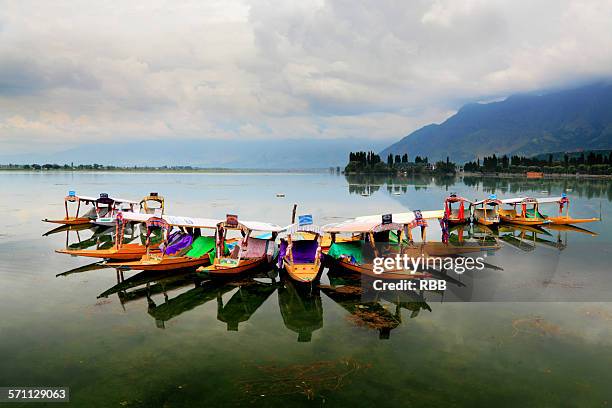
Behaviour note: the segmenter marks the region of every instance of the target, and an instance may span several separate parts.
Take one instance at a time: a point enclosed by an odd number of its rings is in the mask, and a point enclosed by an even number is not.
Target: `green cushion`
[[[200,236],[192,243],[191,248],[186,255],[188,257],[195,258],[199,258],[201,257],[215,248],[215,241],[214,237],[208,237]]]
[[[363,258],[362,249],[363,241],[355,241],[353,242],[347,242],[333,243],[329,250],[328,255],[336,259],[340,258],[343,255],[348,257],[352,256],[358,264],[363,263]]]

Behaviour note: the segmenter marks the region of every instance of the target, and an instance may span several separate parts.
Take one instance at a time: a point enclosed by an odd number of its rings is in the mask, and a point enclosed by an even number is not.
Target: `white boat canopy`
[[[294,234],[300,232],[307,232],[316,234],[321,235],[323,234],[323,230],[318,226],[313,224],[303,225],[299,225],[299,223],[294,223],[284,227],[282,232],[286,232],[288,234]]]
[[[372,232],[376,230],[382,225],[383,214],[378,215],[362,216],[339,223],[334,224],[330,224],[323,226],[322,231],[330,233],[359,233]],[[391,220],[387,229],[403,228],[404,225],[408,225],[416,220],[415,212],[406,212],[391,214]],[[432,210],[430,211],[421,211],[422,219],[440,219],[444,217],[444,210]]]
[[[553,203],[557,203],[561,202],[564,198],[565,197],[546,197],[542,198],[538,198],[536,199],[539,205],[540,204]]]
[[[486,203],[490,205],[500,205],[497,203],[502,202],[503,204],[503,201],[498,199],[493,199],[490,198],[486,199],[473,202],[472,205],[475,206],[481,205],[485,203]]]
[[[132,200],[119,198],[109,196],[109,199],[113,200],[115,203],[122,204],[128,204],[139,205],[139,203],[141,202]]]
[[[118,217],[120,213],[121,215],[125,221],[130,222],[145,222],[150,218],[154,216],[153,214],[148,214],[138,213],[127,211],[123,211],[118,213]]]
[[[82,201],[87,203],[90,202],[95,202],[99,199],[94,197],[89,196],[77,195],[70,195],[66,196],[66,201]]]
[[[206,228],[215,229],[220,220],[216,219],[190,217],[178,216],[164,215],[160,217],[153,214],[138,213],[132,212],[124,211],[120,213],[124,220],[130,222],[145,222],[152,218],[162,218],[168,225],[180,227]]]
[[[501,200],[503,204],[512,204],[529,203],[533,203],[537,202],[537,198],[525,197],[516,197],[518,198],[513,198],[505,199]]]
[[[206,228],[212,229],[216,229],[218,223],[221,221],[217,219],[201,218],[187,217],[179,216],[163,215],[161,218],[165,220],[169,225],[181,227]],[[148,217],[155,216],[150,214],[149,214]]]
[[[239,223],[246,228],[253,231],[272,232],[281,232],[284,228],[279,225],[270,223],[255,221],[239,221]]]

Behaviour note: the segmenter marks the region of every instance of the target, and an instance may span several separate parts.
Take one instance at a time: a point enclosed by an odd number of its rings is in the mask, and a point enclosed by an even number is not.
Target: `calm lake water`
[[[0,217],[4,222],[0,234],[0,386],[69,386],[73,406],[269,406],[509,406],[602,406],[612,406],[612,302],[610,263],[612,259],[612,184],[604,181],[386,179],[322,174],[216,174],[0,173]],[[422,302],[398,301],[392,297],[365,305],[352,293],[333,289],[346,279],[340,274],[323,275],[323,289],[307,293],[267,275],[233,282],[208,281],[192,274],[127,274],[119,287],[115,269],[73,270],[91,264],[91,260],[57,254],[53,251],[75,241],[101,238],[94,229],[41,236],[53,226],[39,220],[63,216],[63,197],[69,189],[85,195],[108,194],[137,199],[154,190],[166,197],[168,214],[217,217],[233,212],[241,218],[288,224],[293,203],[299,204],[298,213],[311,213],[319,225],[360,215],[439,208],[451,191],[469,198],[481,198],[495,192],[500,198],[521,195],[548,196],[568,192],[573,217],[603,216],[602,222],[583,225],[591,232],[547,230],[543,232],[507,231],[500,249],[486,258],[492,267],[479,275],[467,275],[444,296],[425,297]],[[440,231],[434,227],[427,237],[438,241]]]

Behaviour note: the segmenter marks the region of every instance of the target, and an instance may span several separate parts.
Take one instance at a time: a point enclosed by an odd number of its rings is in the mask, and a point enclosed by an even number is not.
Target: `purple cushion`
[[[318,246],[318,242],[315,240],[300,240],[292,242],[292,248],[293,262],[299,264],[310,263],[314,263],[316,253]]]
[[[171,255],[176,253],[186,248],[191,245],[193,241],[193,237],[189,235],[184,235],[179,239],[177,240],[166,248],[164,252],[167,255]]]

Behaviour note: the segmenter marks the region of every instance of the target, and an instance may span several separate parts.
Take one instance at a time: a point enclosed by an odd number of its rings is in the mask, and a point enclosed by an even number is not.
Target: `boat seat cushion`
[[[300,240],[296,241],[293,241],[292,246],[293,261],[297,264],[314,263],[315,258],[318,247],[318,243],[317,240]]]
[[[173,255],[177,253],[191,245],[193,241],[193,237],[189,235],[185,234],[181,236],[181,238],[165,248],[164,254],[169,255]]]
[[[263,239],[252,238],[248,238],[246,249],[243,243],[241,250],[242,250],[241,257],[246,259],[251,258],[258,258],[263,256],[267,254],[270,241]]]
[[[211,251],[215,248],[215,241],[214,237],[205,236],[201,236],[195,239],[191,245],[191,249],[186,253],[186,256],[192,258],[199,258]]]
[[[363,253],[362,249],[363,241],[354,241],[352,242],[337,242],[332,244],[328,252],[328,255],[336,259],[340,259],[342,257],[350,258],[354,259],[357,264],[363,264]]]

